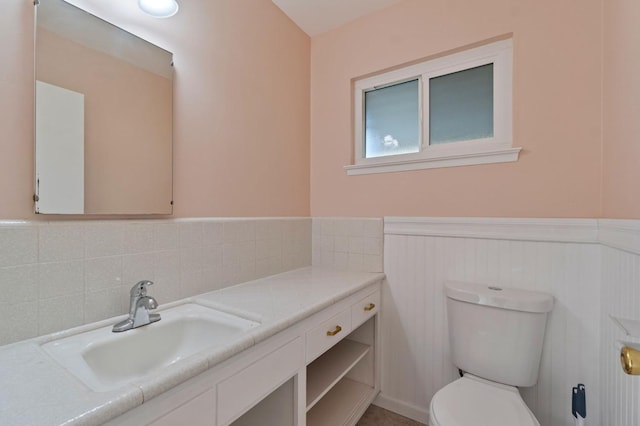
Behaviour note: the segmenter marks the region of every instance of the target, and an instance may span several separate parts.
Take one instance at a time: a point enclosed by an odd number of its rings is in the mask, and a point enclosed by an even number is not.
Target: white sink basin
[[[141,379],[147,378],[180,360],[195,354],[205,349],[223,346],[242,336],[245,332],[259,325],[259,323],[192,303],[186,304],[160,311],[162,320],[136,329],[114,334],[111,326],[89,331],[50,342],[42,345],[43,350],[92,389],[96,391],[107,391]]]

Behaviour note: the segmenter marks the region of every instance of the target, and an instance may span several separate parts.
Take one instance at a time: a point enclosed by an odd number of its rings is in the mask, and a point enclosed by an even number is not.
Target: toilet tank
[[[447,282],[445,286],[447,301],[447,310],[450,342],[454,365],[463,371],[488,380],[513,386],[526,387],[536,385],[544,337],[547,314],[553,307],[553,296],[545,293],[471,283],[455,282]]]

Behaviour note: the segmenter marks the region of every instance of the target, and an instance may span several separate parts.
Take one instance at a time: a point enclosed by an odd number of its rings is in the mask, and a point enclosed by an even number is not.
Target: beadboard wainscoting
[[[583,382],[587,389],[587,409],[589,424],[619,426],[632,423],[600,422],[600,313],[602,249],[598,241],[598,221],[586,219],[493,219],[385,218],[384,265],[387,280],[383,288],[382,313],[382,392],[376,404],[423,422],[427,420],[429,402],[437,390],[458,377],[457,370],[450,361],[445,301],[443,286],[447,280],[469,281],[548,292],[555,297],[555,305],[548,320],[538,384],[534,387],[520,390],[524,399],[543,426],[569,426],[574,424],[571,414],[571,387]]]
[[[22,222],[0,222],[0,345],[6,344],[127,313],[129,300],[129,288],[139,280],[148,279],[156,283],[149,291],[160,304],[258,278],[311,265],[311,218],[269,218],[203,219]]]
[[[628,342],[640,344],[640,336],[628,336],[611,320],[611,316],[636,320],[640,320],[640,221],[618,220],[599,220],[599,238],[603,246],[601,300],[602,321],[601,326],[601,405],[602,417],[600,422],[595,421],[587,424],[614,426],[640,426],[640,376],[631,376],[624,374],[619,361],[620,342]]]

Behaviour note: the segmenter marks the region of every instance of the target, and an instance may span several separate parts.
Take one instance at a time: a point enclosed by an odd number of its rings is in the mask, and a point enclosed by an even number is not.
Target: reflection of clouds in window
[[[397,148],[399,144],[397,139],[393,138],[394,137],[390,135],[386,135],[383,140],[383,144],[385,148]]]

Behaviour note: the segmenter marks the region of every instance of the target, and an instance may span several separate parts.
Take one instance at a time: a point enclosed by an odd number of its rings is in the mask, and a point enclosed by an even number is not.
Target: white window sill
[[[372,163],[349,165],[344,167],[348,175],[356,175],[395,172],[425,169],[463,166],[483,164],[514,162],[518,160],[519,154],[522,148],[506,148],[480,152],[457,154],[442,155],[435,157],[405,160],[394,160]]]

